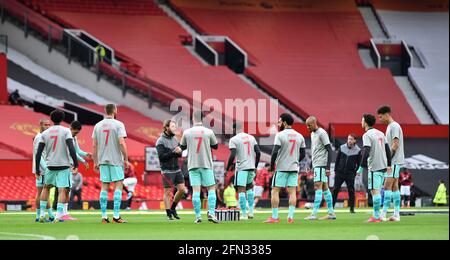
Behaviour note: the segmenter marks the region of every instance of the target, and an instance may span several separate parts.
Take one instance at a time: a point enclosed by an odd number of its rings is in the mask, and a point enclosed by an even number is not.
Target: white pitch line
[[[122,211],[121,214],[124,215],[166,215],[166,212],[162,211]],[[441,213],[449,213],[449,209],[406,209],[401,212],[429,212],[429,211]],[[72,215],[100,215],[100,211],[74,211],[69,213]],[[34,215],[36,212],[4,212],[0,214],[0,216],[5,215]],[[258,214],[269,214],[273,212],[270,210],[257,210],[253,213]],[[178,214],[181,215],[194,215],[195,213],[190,210],[185,211],[179,211]],[[374,209],[361,209],[355,211],[358,213],[372,213]],[[303,210],[296,210],[296,213],[303,214],[311,213],[311,210],[307,210],[301,209]],[[336,213],[348,213],[349,211],[345,209],[335,210]],[[288,213],[288,210],[281,210],[278,212],[283,214]],[[327,213],[326,209],[322,210],[319,210],[319,213]]]
[[[56,240],[56,238],[51,236],[40,235],[32,234],[22,234],[16,233],[0,232],[0,235],[4,235],[18,237],[36,238],[38,238],[44,240]]]

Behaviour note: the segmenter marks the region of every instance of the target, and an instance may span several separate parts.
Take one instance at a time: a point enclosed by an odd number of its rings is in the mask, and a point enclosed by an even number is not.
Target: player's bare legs
[[[215,215],[215,210],[217,201],[216,192],[216,186],[215,184],[207,188],[208,190],[208,221],[215,224],[218,224],[219,222]]]
[[[68,201],[67,195],[66,192],[66,188],[58,188],[58,197],[57,212],[56,219],[55,217],[54,223],[58,223],[58,222],[62,221],[63,214],[64,210],[64,203],[67,203]]]
[[[328,211],[328,215],[324,217],[321,218],[321,220],[335,220],[336,218],[334,211],[332,199],[332,195],[329,189],[329,187],[327,183],[323,183],[322,188],[323,194],[325,198],[325,200],[327,204]]]
[[[371,192],[373,200],[373,204],[374,212],[373,216],[370,218],[368,222],[372,222],[376,223],[381,222],[380,215],[381,199],[381,195],[380,190],[372,190]]]
[[[122,223],[127,223],[126,221],[121,218],[120,213],[122,197],[123,183],[123,181],[118,181],[114,183],[113,188],[115,190],[114,193],[114,199],[113,218],[113,223],[124,224]]]
[[[201,213],[201,201],[200,196],[201,190],[201,186],[193,186],[193,191],[192,202],[193,204],[196,217],[195,223],[199,224],[200,223],[202,222]]]
[[[295,210],[297,203],[297,187],[290,187],[288,188],[289,196],[289,208],[288,223],[290,224],[294,223],[294,218]]]
[[[400,221],[400,216],[401,198],[400,200],[398,199],[402,197],[398,195],[400,194],[399,184],[399,179],[394,178],[390,178],[388,179],[392,179],[391,182],[392,183],[391,188],[391,196],[393,200],[394,204],[394,213],[392,217],[388,219],[386,219],[387,211],[389,208],[385,209],[385,205],[383,208],[382,219],[384,221],[390,220],[389,221],[397,222]],[[391,199],[389,199],[389,204],[391,203]],[[383,203],[386,203],[386,198],[385,196],[385,202]]]
[[[314,206],[312,214],[308,217],[304,219],[306,220],[318,220],[317,215],[319,209],[321,205],[323,196],[324,183],[322,182],[316,182],[314,183],[315,195]]]
[[[65,221],[76,221],[77,219],[70,216],[68,212],[68,207],[70,199],[70,188],[66,188],[65,190],[67,201],[64,202],[64,207],[62,219]]]
[[[40,216],[39,221],[42,223],[46,222],[45,221],[45,210],[48,209],[49,209],[49,215],[51,215],[50,218],[54,218],[50,205],[49,201],[49,197],[50,189],[54,186],[50,185],[44,185],[40,194],[40,206],[39,204],[40,210]]]
[[[384,199],[383,210],[381,216],[381,220],[383,221],[387,221],[387,220],[386,216],[391,204],[392,199],[392,195],[393,191],[392,189],[394,185],[395,179],[393,178],[385,178],[384,189]]]
[[[278,187],[273,187],[272,190],[271,194],[272,194],[271,198],[272,210],[272,216],[264,223],[279,223],[278,209],[279,205],[279,198],[280,188]]]
[[[37,191],[35,200],[36,214],[36,222],[38,222],[40,221],[41,213],[41,196],[42,192],[44,189],[44,187],[37,187]],[[50,203],[49,199],[47,199],[47,203],[45,208],[46,208],[48,212],[50,222],[51,221],[53,221],[55,217],[53,214],[53,211],[50,205]],[[44,210],[44,218],[45,216],[45,209]],[[48,195],[47,197],[49,197]]]
[[[102,215],[102,223],[107,224],[105,223],[110,223],[107,214],[108,195],[108,192],[110,184],[110,183],[102,183],[102,189],[100,195],[100,204]]]
[[[237,188],[239,196],[239,203],[242,213],[242,215],[241,219],[244,220],[248,220],[247,207],[247,199],[246,194],[247,188],[245,187],[240,186],[238,187]]]
[[[44,187],[37,187],[37,191],[35,199],[36,216],[36,222],[38,222],[40,217],[40,205],[41,195],[43,188]]]
[[[247,199],[249,207],[248,217],[249,219],[253,219],[254,217],[255,199],[254,194],[254,188],[253,184],[249,184],[246,188],[247,189],[246,193],[247,195]]]

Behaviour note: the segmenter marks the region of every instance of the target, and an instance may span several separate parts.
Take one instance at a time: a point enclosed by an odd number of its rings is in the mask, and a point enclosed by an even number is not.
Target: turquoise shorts
[[[326,168],[324,167],[316,167],[318,168],[314,168],[313,173],[314,171],[314,181],[315,183],[318,182],[328,183],[328,178],[326,174]]]
[[[256,176],[255,172],[254,170],[250,170],[248,171],[241,171],[237,172],[235,177],[234,184],[237,187],[246,187],[252,184],[253,184],[254,179]]]
[[[216,185],[215,176],[215,175],[212,169],[200,168],[196,168],[198,169],[193,169],[189,171],[189,173],[190,183],[192,187],[198,186],[209,187]]]
[[[284,188],[289,187],[297,187],[298,185],[298,176],[299,176],[298,172],[276,172],[272,180],[272,187]]]
[[[386,172],[384,177],[387,178],[392,178],[399,179],[400,175],[400,172],[402,167],[399,165],[393,165],[391,174],[390,174]]]
[[[44,184],[56,187],[57,185],[56,181],[57,177],[57,171],[52,171],[48,170],[45,172],[44,179]]]
[[[41,175],[40,177],[36,179],[36,187],[38,188],[42,188],[45,184],[45,175]]]
[[[381,171],[375,172],[369,171],[368,174],[368,189],[371,190],[381,190],[382,187],[384,183],[384,180],[385,172],[379,172]]]
[[[64,170],[54,171],[50,170],[46,173],[44,178],[45,180],[45,184],[48,185],[52,185],[58,188],[71,188],[72,186],[72,174],[70,169],[66,169]]]
[[[105,165],[100,165],[100,179],[102,183],[112,183],[120,181],[123,181],[125,176],[124,173],[124,168],[123,166]]]

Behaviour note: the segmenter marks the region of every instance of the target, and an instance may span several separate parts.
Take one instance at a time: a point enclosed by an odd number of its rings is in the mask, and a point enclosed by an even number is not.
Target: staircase
[[[422,98],[415,89],[410,80],[406,75],[401,77],[394,77],[394,79],[421,123],[422,124],[434,124],[436,123],[431,114],[429,108],[425,104]],[[390,37],[387,31],[384,29],[373,8],[364,6],[358,8],[371,34],[373,39],[389,39]],[[376,67],[371,57],[368,49],[360,49],[359,52],[362,60],[366,68],[371,69]],[[413,67],[418,68],[423,67],[423,63],[421,62],[420,57],[413,47],[410,47],[413,58]]]
[[[166,14],[168,16],[175,20],[178,24],[194,38],[196,36],[200,34],[196,29],[192,26],[172,8],[164,1],[155,1],[159,6]],[[251,87],[256,89],[269,99],[277,99],[270,95],[261,88],[250,78],[242,74],[243,75],[236,75]],[[298,122],[303,123],[305,121],[298,114],[294,112],[284,105],[280,103],[279,105],[287,112],[294,116],[294,119]],[[194,56],[201,61],[204,66],[209,66],[195,51],[192,47],[187,46],[188,51]]]

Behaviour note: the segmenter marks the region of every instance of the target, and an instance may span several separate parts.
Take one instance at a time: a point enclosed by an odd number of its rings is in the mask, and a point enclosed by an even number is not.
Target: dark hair
[[[364,114],[363,116],[364,120],[367,124],[369,127],[373,127],[375,125],[376,121],[376,117],[374,115],[370,114]]]
[[[286,114],[282,114],[280,117],[281,121],[286,123],[288,126],[292,126],[294,123],[294,119],[290,114],[284,113]]]
[[[384,106],[380,107],[377,111],[378,114],[386,114],[391,113],[391,108],[388,106]]]
[[[202,112],[203,111],[197,111],[193,112],[193,120],[197,122],[201,122],[203,120],[203,116],[204,116]]]
[[[63,111],[59,110],[53,110],[55,111],[51,112],[50,117],[53,123],[58,124],[62,122],[63,120],[64,122],[65,117],[65,113]]]
[[[357,135],[353,133],[350,133],[349,136],[350,136],[356,140],[357,140]]]
[[[115,110],[117,109],[116,105],[112,104],[107,104],[105,107],[105,111],[107,115],[112,115]]]
[[[173,122],[175,121],[173,121],[169,119],[170,120],[165,120],[163,124],[163,129],[165,132],[166,128],[169,128],[171,123]]]
[[[71,124],[71,128],[75,130],[81,131],[82,129],[82,124],[78,121],[73,121]]]

